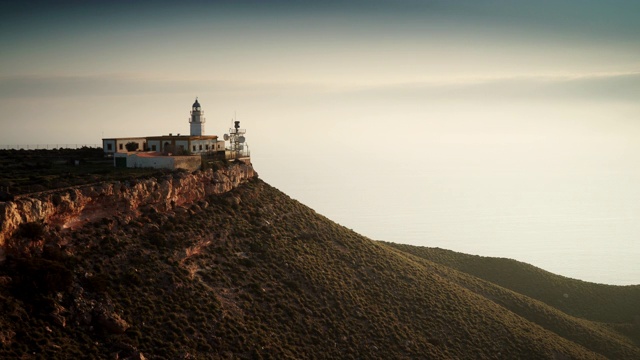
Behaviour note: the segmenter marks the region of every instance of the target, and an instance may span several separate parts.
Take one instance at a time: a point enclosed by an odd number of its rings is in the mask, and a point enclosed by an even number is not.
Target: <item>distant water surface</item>
[[[290,162],[279,159],[258,157],[253,161],[264,180],[335,221],[373,239],[431,247],[439,247],[470,254],[516,259],[560,275],[592,282],[623,285],[640,283],[640,177],[623,164],[602,166],[576,165],[572,168],[557,168],[527,164],[504,166],[452,166],[440,163],[417,162],[406,159],[383,162],[355,160],[349,161],[319,157]],[[304,166],[290,166],[295,162]]]

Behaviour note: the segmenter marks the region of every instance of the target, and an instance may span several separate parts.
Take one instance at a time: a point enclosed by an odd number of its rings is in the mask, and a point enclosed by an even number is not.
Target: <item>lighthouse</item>
[[[205,118],[203,117],[204,113],[201,108],[201,106],[197,98],[193,104],[191,112],[191,116],[189,120],[190,124],[190,136],[200,136],[204,135],[205,130],[204,129]]]

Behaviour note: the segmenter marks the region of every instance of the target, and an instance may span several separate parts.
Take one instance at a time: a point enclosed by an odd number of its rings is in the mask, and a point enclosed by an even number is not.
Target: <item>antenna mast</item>
[[[248,151],[246,151],[244,134],[246,133],[246,130],[240,128],[240,121],[235,120],[236,115],[234,110],[233,128],[229,128],[229,133],[227,136],[225,133],[225,140],[229,140],[230,145],[229,148],[230,154],[232,158],[237,159],[249,156]]]

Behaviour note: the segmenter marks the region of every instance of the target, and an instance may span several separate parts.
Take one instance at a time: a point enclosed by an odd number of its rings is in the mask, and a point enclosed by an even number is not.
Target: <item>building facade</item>
[[[128,143],[135,143],[133,151],[147,151],[158,152],[164,155],[194,155],[221,152],[225,152],[225,141],[219,140],[217,135],[204,135],[205,130],[204,125],[206,121],[204,117],[204,112],[197,98],[191,109],[189,121],[190,127],[190,135],[173,134],[158,136],[115,138],[103,138],[103,150],[106,156],[112,156],[117,153],[125,153],[130,151],[126,148]]]
[[[218,140],[218,137],[214,135],[208,136],[196,136],[176,135],[168,134],[170,135],[147,137],[146,140],[148,151],[156,151],[164,154],[183,155],[193,155],[214,152],[225,151],[225,142],[221,140]]]
[[[147,146],[147,142],[146,138],[140,137],[133,138],[132,136],[128,138],[108,138],[102,139],[104,153],[107,155],[112,155],[119,152],[128,152],[127,147],[126,147],[128,143],[135,143],[137,147],[137,151],[141,151],[145,150]]]
[[[238,160],[250,163],[250,154],[244,137],[246,130],[240,128],[239,121],[234,121],[234,128],[229,129],[229,134],[225,134],[224,139],[229,141],[229,147],[225,148],[226,142],[218,139],[217,135],[205,135],[204,126],[205,122],[204,113],[197,97],[191,108],[189,121],[190,135],[172,134],[158,136],[115,138],[103,138],[103,149],[106,156],[114,157],[114,167],[146,167],[176,169],[181,168],[189,170],[199,167],[203,163],[207,164],[221,159],[232,160]]]

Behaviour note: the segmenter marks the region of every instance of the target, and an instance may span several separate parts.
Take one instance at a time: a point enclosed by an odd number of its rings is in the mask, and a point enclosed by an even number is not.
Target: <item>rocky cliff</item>
[[[24,222],[41,222],[53,227],[70,228],[117,213],[124,213],[132,217],[138,216],[140,209],[153,208],[160,212],[201,199],[208,195],[225,193],[246,182],[257,175],[252,166],[240,163],[215,171],[211,170],[199,171],[193,173],[177,172],[159,178],[133,179],[129,181],[105,183],[77,187],[43,193],[31,196],[23,196],[14,201],[0,203],[0,247],[7,246],[6,242]]]

